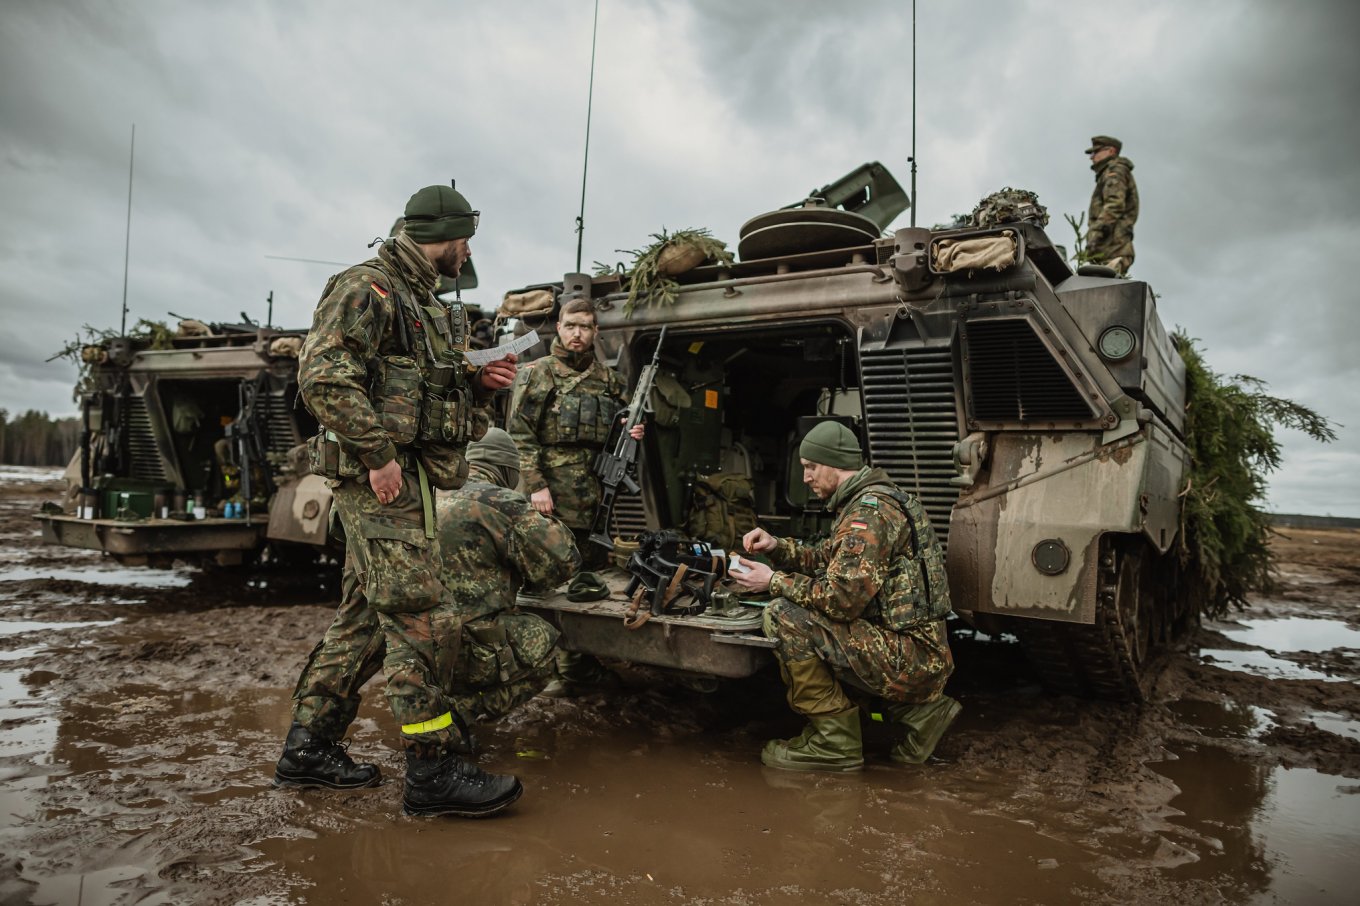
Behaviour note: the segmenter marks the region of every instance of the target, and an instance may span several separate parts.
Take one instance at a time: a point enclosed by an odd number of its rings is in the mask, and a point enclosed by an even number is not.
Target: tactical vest
[[[369,398],[385,432],[399,449],[437,444],[459,447],[484,436],[489,425],[489,415],[476,405],[467,379],[463,350],[466,334],[466,322],[462,305],[446,307],[430,296],[424,303],[416,302],[409,285],[399,273],[395,277],[373,260],[331,277],[321,296],[325,299],[344,275],[356,274],[384,288],[392,297],[394,318],[391,328],[400,352],[382,355],[369,364],[370,375]],[[324,429],[308,444],[312,472],[332,479],[362,474],[362,465],[338,444],[338,438]],[[425,461],[437,488],[459,487],[468,470],[459,455],[454,462],[442,463],[432,458]]]
[[[553,380],[554,386],[544,406],[539,425],[539,440],[544,446],[561,445],[603,445],[608,439],[611,428],[623,408],[617,380],[609,369],[596,362],[580,373],[553,355],[544,362]]]
[[[927,515],[917,499],[894,487],[883,485],[870,485],[859,492],[861,496],[867,492],[889,500],[906,516],[910,545],[891,562],[887,577],[874,600],[866,611],[866,617],[892,631],[900,632],[946,617],[951,609],[943,552]]]

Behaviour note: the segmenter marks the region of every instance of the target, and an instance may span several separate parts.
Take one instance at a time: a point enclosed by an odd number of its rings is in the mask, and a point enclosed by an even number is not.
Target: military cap
[[[823,421],[814,426],[804,437],[799,448],[799,457],[810,462],[828,465],[838,469],[849,470],[858,469],[863,466],[863,458],[859,440],[852,431],[837,421]]]
[[[1118,139],[1110,136],[1102,135],[1092,136],[1091,145],[1084,153],[1091,154],[1103,147],[1113,147],[1119,154],[1122,150],[1122,142]]]
[[[479,212],[474,210],[463,195],[450,186],[432,185],[418,190],[408,201],[404,211],[404,228],[407,235],[417,243],[428,244],[474,236],[478,224]]]

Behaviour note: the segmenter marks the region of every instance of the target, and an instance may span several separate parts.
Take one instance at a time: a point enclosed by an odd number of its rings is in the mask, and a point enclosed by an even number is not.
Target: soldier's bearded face
[[[841,481],[840,471],[831,466],[800,459],[803,470],[803,481],[817,497],[824,500],[830,498],[839,486]]]
[[[435,259],[434,264],[438,272],[442,275],[449,278],[455,278],[459,275],[462,265],[470,255],[470,248],[468,239],[457,239],[450,241],[442,253]]]
[[[593,343],[596,330],[596,323],[586,315],[574,312],[558,323],[557,331],[560,340],[567,349],[573,352],[582,352],[591,347]]]

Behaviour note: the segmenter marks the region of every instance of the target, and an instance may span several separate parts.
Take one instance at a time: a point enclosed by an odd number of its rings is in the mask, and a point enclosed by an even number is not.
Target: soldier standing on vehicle
[[[1090,157],[1092,170],[1097,174],[1088,214],[1088,230],[1085,242],[1086,255],[1090,262],[1111,267],[1122,276],[1127,274],[1134,260],[1134,228],[1139,212],[1138,192],[1132,173],[1133,163],[1120,155],[1123,146],[1118,138],[1097,135],[1086,152]]]
[[[436,610],[434,625],[462,625],[462,637],[450,677],[441,680],[451,695],[456,712],[468,719],[498,719],[541,691],[551,678],[558,631],[539,616],[518,611],[514,604],[518,591],[544,592],[568,580],[581,561],[572,532],[556,518],[539,513],[525,496],[515,490],[520,478],[519,452],[508,433],[492,427],[483,439],[468,446],[469,477],[465,486],[437,504],[443,579],[450,592],[450,603]]]
[[[855,771],[864,766],[859,711],[841,685],[883,699],[886,718],[906,731],[890,751],[893,761],[923,764],[962,707],[942,691],[954,668],[944,621],[950,609],[942,548],[918,500],[897,488],[882,469],[865,467],[858,438],[840,422],[824,421],[807,433],[799,448],[804,483],[838,515],[830,538],[814,544],[772,536],[761,527],[748,532],[743,540],[747,552],[767,554],[780,571],[756,561],[740,558],[748,572],[733,571],[733,580],[746,591],[776,595],[765,612],[765,634],[777,642],[775,652],[792,709],[808,718],[810,725],[794,739],[768,741],[761,754],[764,765],[792,770]]]
[[[489,419],[479,404],[514,381],[516,366],[513,356],[471,371],[463,360],[466,332],[461,307],[449,308],[431,293],[440,275],[457,276],[480,218],[461,194],[449,186],[428,186],[407,202],[405,230],[382,244],[377,257],[334,276],[324,290],[299,358],[299,391],[322,430],[309,444],[311,471],[327,476],[346,539],[341,602],[331,625],[308,659],[294,693],[294,720],[274,777],[282,784],[346,789],[377,785],[380,779],[376,765],[353,763],[340,741],[358,709],[360,687],[376,672],[386,643],[387,699],[400,725],[407,762],[406,803],[417,803],[422,811],[476,816],[500,811],[523,791],[517,778],[484,773],[453,754],[452,713],[426,662],[389,656],[392,649],[431,635],[430,613],[446,599],[441,579],[432,487],[457,488],[467,476],[464,446],[484,433]]]
[[[549,355],[527,364],[517,377],[508,421],[509,432],[519,447],[524,485],[536,510],[544,514],[556,514],[576,535],[585,570],[601,569],[607,562],[606,549],[587,540],[602,490],[592,467],[629,398],[621,377],[596,359],[594,344],[598,328],[594,308],[587,299],[574,299],[562,305]],[[593,657],[561,650],[558,655],[558,676],[544,692],[552,697],[574,695],[589,686],[608,683],[614,677]],[[599,578],[590,573],[579,573],[568,594],[589,593],[593,587],[607,594]],[[644,434],[641,422],[633,429],[633,437],[640,440]]]

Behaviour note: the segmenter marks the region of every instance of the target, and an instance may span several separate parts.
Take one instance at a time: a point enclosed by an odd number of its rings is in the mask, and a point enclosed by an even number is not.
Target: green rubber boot
[[[848,711],[835,715],[810,718],[810,724],[800,736],[787,740],[771,740],[765,744],[761,757],[763,764],[774,768],[801,771],[850,772],[863,770],[862,738],[858,707]]]
[[[809,719],[809,724],[799,736],[786,740],[770,740],[763,748],[761,758],[764,765],[788,770],[846,772],[862,770],[863,764],[862,739],[858,708],[849,699],[829,667],[818,658],[790,662],[780,661],[781,675],[788,686],[787,697],[791,708]]]
[[[905,764],[923,764],[930,757],[943,735],[962,710],[961,704],[949,696],[942,696],[934,701],[920,704],[890,704],[884,709],[890,721],[907,729],[905,737],[891,748],[890,756],[893,761]]]

